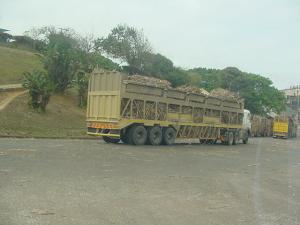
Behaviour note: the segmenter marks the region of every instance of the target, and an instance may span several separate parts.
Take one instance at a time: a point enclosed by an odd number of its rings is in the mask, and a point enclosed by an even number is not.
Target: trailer
[[[176,89],[163,87],[159,85],[151,85],[141,82],[129,80],[127,75],[122,74],[118,72],[108,72],[96,70],[90,76],[88,92],[87,117],[87,133],[91,135],[103,137],[104,141],[111,143],[116,143],[121,142],[136,145],[150,144],[151,145],[170,145],[174,143],[177,138],[199,139],[201,143],[215,143],[218,141],[228,145],[232,145],[237,144],[241,139],[246,145],[250,132],[249,128],[243,127],[244,113],[244,100],[237,98],[218,97],[203,94],[180,91]]]
[[[281,138],[285,139],[292,138],[297,136],[297,125],[295,119],[293,119],[293,118],[283,114],[284,115],[278,116],[276,117],[274,122],[273,129],[273,137],[276,138]]]
[[[272,137],[273,133],[273,126],[274,118],[271,118],[273,117],[267,115],[265,116],[256,115],[252,115],[251,122],[252,126],[251,131],[251,136],[254,137]]]

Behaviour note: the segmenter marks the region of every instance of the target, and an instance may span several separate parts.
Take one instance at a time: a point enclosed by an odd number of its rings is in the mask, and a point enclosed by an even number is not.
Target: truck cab
[[[250,111],[245,109],[244,111],[243,124],[243,128],[247,133],[249,137],[251,133],[251,115]]]

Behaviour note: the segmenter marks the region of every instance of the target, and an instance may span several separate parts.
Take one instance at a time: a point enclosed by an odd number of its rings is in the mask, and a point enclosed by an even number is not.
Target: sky
[[[237,67],[243,71],[259,74],[271,79],[277,88],[284,89],[300,83],[300,0],[151,0],[33,0],[0,0],[0,27],[11,30],[11,34],[22,34],[33,27],[52,25],[62,28],[69,27],[84,35],[93,33],[95,37],[106,36],[112,28],[119,24],[128,24],[142,30],[152,44],[153,49],[171,59],[175,65],[187,69],[197,67],[201,67],[222,69],[231,66]]]

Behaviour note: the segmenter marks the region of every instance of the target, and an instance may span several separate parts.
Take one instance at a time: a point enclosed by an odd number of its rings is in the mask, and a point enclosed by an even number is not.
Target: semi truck
[[[229,145],[234,145],[241,141],[245,144],[248,142],[251,127],[249,110],[244,111],[244,103],[243,99],[223,96],[214,96],[201,93],[184,91],[162,85],[165,81],[159,80],[154,84],[137,80],[131,80],[130,76],[122,74],[118,72],[111,72],[96,70],[90,75],[88,91],[87,114],[87,134],[97,136],[101,136],[105,142],[112,143],[116,143],[121,142],[134,145],[170,145],[174,143],[176,139],[199,139],[201,143],[215,143],[219,141],[224,144]]]

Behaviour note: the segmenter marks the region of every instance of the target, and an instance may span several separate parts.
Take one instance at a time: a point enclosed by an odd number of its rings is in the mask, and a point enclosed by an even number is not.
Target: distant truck
[[[91,75],[89,83],[88,93],[87,116],[87,133],[90,135],[101,136],[105,142],[112,143],[116,143],[121,142],[136,145],[142,145],[146,144],[155,145],[170,145],[174,143],[176,138],[199,139],[201,143],[215,143],[219,141],[227,145],[235,145],[241,140],[246,145],[251,130],[250,115],[249,111],[244,111],[244,101],[239,98],[233,98],[221,96],[217,97],[211,95],[178,90],[161,85],[164,81],[158,80],[157,84],[152,84],[137,80],[131,80],[129,76],[124,75],[118,72],[107,72],[95,70]],[[148,78],[144,77],[145,80],[154,78]]]
[[[297,126],[296,122],[293,118],[283,115],[279,116],[277,116],[274,121],[273,130],[273,137],[276,138],[283,138],[285,139],[295,137],[297,136]]]
[[[273,128],[274,118],[270,116],[264,116],[256,115],[252,115],[251,120],[252,127],[251,132],[251,136],[254,137],[272,137],[273,133]]]

